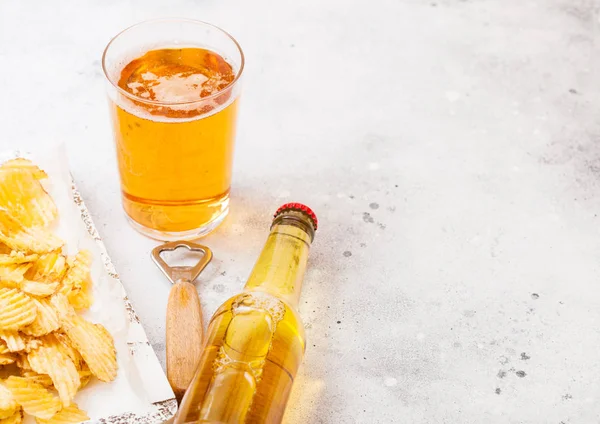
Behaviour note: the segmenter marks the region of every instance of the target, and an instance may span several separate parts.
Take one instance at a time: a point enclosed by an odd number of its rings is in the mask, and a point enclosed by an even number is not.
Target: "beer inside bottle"
[[[309,250],[317,225],[316,217],[308,207],[297,203],[284,205],[277,211],[267,241],[242,293],[226,301],[216,312],[209,325],[205,347],[198,370],[181,404],[175,423],[254,424],[281,422],[293,382],[303,357],[305,346],[304,328],[297,311],[303,277],[306,267]]]

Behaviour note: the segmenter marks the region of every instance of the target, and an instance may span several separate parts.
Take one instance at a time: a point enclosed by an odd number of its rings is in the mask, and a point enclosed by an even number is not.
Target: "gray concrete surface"
[[[286,423],[516,423],[583,424],[600,423],[600,261],[600,128],[595,33],[598,17],[592,0],[531,0],[211,1],[97,1],[0,2],[0,147],[43,146],[56,139],[68,143],[72,170],[156,351],[164,357],[164,314],[169,286],[147,256],[154,244],[127,227],[119,205],[119,190],[100,63],[103,47],[120,29],[143,19],[164,16],[184,16],[213,22],[229,30],[243,45],[248,59],[235,165],[232,215],[221,228],[205,240],[214,250],[217,259],[198,284],[207,319],[221,302],[241,288],[267,235],[271,212],[283,201],[302,201],[314,207],[321,221],[300,306],[310,344],[286,416]]]

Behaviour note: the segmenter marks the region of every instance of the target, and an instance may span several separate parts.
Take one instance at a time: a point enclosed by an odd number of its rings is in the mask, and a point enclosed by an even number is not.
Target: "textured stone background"
[[[147,256],[154,244],[128,228],[119,206],[119,191],[100,64],[102,50],[113,34],[138,21],[161,16],[182,16],[210,21],[230,31],[245,48],[247,64],[234,177],[232,215],[207,241],[217,257],[198,283],[207,319],[219,304],[241,288],[266,237],[271,214],[283,201],[302,201],[314,207],[321,220],[299,309],[306,323],[308,343],[304,367],[298,376],[285,423],[493,423],[588,424],[600,422],[600,230],[600,139],[597,54],[598,4],[590,0],[549,0],[193,1],[189,0],[5,2],[0,2],[0,148],[36,147],[63,140],[68,145],[72,170],[157,353],[164,358],[164,314],[169,286]]]

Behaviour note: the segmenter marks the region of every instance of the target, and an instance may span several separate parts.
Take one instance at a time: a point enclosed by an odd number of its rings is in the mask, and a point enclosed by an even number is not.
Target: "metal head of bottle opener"
[[[212,252],[208,247],[187,241],[176,241],[163,244],[152,250],[152,259],[173,284],[169,297],[167,306],[166,329],[166,355],[167,377],[178,400],[182,398],[193,377],[201,357],[203,346],[203,333],[202,314],[200,302],[196,288],[192,283],[212,259]],[[192,251],[204,253],[202,257],[194,266],[169,266],[160,254],[165,251],[173,251],[180,247],[184,247]]]
[[[193,282],[208,264],[211,260],[213,255],[211,250],[206,246],[187,241],[173,241],[158,246],[152,250],[152,259],[170,281],[174,284],[181,281]],[[204,253],[202,257],[194,266],[171,266],[167,264],[165,260],[161,257],[161,253],[167,251],[173,251],[180,247],[184,247],[191,251]]]

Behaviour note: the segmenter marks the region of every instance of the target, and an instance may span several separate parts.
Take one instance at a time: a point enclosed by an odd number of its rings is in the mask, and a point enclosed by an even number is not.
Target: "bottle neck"
[[[260,256],[245,286],[245,291],[260,291],[269,293],[285,301],[292,306],[297,307],[299,300],[303,279],[307,264],[309,250],[313,235],[312,230],[307,232],[307,226],[295,219],[276,220]]]

